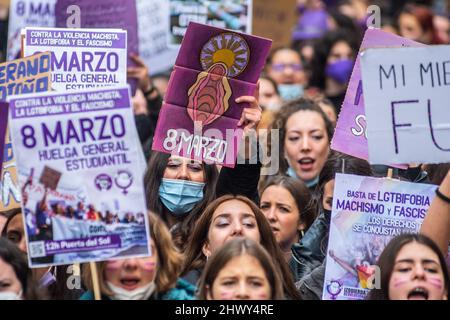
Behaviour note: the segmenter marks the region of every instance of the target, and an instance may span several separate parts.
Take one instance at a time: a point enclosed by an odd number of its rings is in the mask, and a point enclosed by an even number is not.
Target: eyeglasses
[[[287,68],[289,67],[290,68],[294,71],[299,71],[303,70],[303,68],[301,64],[294,64],[296,63],[290,64],[286,64],[278,63],[276,64],[272,64],[271,66],[272,70],[276,71],[277,72],[282,72]]]

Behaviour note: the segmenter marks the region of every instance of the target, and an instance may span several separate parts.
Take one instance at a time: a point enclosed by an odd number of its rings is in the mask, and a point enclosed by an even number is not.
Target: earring
[[[300,230],[301,238],[305,237],[304,236],[304,230],[302,229]]]

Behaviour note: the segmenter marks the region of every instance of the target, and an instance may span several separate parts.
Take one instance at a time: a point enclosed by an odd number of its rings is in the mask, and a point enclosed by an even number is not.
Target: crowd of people
[[[443,1],[389,1],[343,0],[339,1],[297,0],[299,20],[292,33],[292,45],[273,49],[259,81],[259,92],[253,97],[247,97],[248,107],[244,109],[242,120],[247,130],[256,129],[263,135],[277,129],[278,139],[268,147],[280,156],[278,173],[269,176],[262,175],[263,163],[239,162],[232,169],[150,150],[169,75],[149,76],[149,68],[139,56],[133,56],[136,66],[129,69],[128,76],[138,79],[139,87],[132,101],[139,138],[148,162],[144,181],[149,220],[152,255],[144,258],[132,258],[99,262],[95,271],[89,264],[82,265],[78,274],[82,280],[81,287],[74,289],[67,288],[67,280],[75,268],[71,265],[32,269],[28,268],[23,214],[20,209],[0,213],[0,222],[5,219],[0,242],[0,299],[72,299],[93,300],[95,296],[92,273],[97,272],[102,300],[126,300],[227,300],[231,299],[274,300],[289,299],[322,300],[335,178],[338,173],[366,176],[386,176],[387,166],[371,166],[367,161],[331,150],[330,144],[367,21],[367,9],[372,3],[381,7],[381,29],[426,44],[450,44],[450,3]],[[437,164],[412,164],[406,169],[394,169],[394,178],[415,183],[429,183],[439,186],[418,234],[405,234],[395,237],[388,243],[360,243],[355,249],[355,261],[346,261],[330,250],[329,256],[345,269],[355,273],[364,260],[379,266],[381,271],[381,287],[371,290],[367,299],[380,300],[412,299],[447,300],[449,287],[449,270],[446,260],[450,238],[450,163]],[[100,216],[94,208],[85,209],[80,202],[77,208],[63,207],[61,215],[77,219],[102,220],[107,223],[118,222],[118,217],[111,212]],[[132,222],[139,218],[127,215],[122,222]],[[54,203],[54,210],[58,213],[59,205]]]

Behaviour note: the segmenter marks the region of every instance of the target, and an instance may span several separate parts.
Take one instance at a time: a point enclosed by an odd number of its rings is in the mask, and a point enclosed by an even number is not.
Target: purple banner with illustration
[[[118,257],[148,256],[150,252],[148,241],[149,235],[143,178],[145,167],[142,161],[142,151],[140,147],[131,107],[129,86],[106,89],[97,89],[63,94],[54,92],[11,97],[9,117],[13,144],[16,154],[19,183],[22,194],[22,209],[24,213],[30,266],[35,267],[105,260]]]
[[[134,61],[129,58],[129,54],[139,54],[138,24],[135,0],[57,0],[55,10],[56,27],[60,28],[71,27],[70,23],[72,20],[73,11],[67,9],[72,5],[78,6],[79,10],[80,22],[79,27],[84,28],[103,28],[122,29],[127,31],[128,66],[135,66]],[[137,83],[136,79],[128,79],[128,83],[131,84],[133,96],[135,91]]]
[[[336,174],[331,217],[323,295],[323,300],[363,300],[371,288],[380,288],[380,270],[376,264],[380,255],[389,241],[396,236],[405,233],[418,233],[421,225],[435,194],[436,185],[406,182],[384,178],[377,178],[343,174]]]
[[[358,54],[348,86],[344,101],[339,115],[335,131],[331,144],[331,149],[341,152],[366,160],[369,158],[366,126],[366,116],[364,104],[364,100],[361,70],[361,53],[370,48],[422,46],[424,45],[413,41],[393,34],[376,29],[367,29]],[[401,165],[395,165],[398,167],[404,167]],[[389,163],[382,163],[387,165]]]
[[[52,88],[57,91],[80,90],[92,88],[126,86],[127,58],[127,32],[119,29],[78,29],[56,28],[25,28],[23,32],[24,36],[24,56],[28,56],[38,52],[51,51]]]
[[[171,75],[164,103],[159,117],[153,144],[153,150],[174,154],[211,163],[217,163],[225,166],[234,167],[239,146],[243,131],[237,127],[242,111],[247,105],[234,102],[239,97],[245,95],[253,95],[256,87],[256,83],[263,68],[271,45],[270,40],[196,23],[190,23],[179,52],[174,69]]]
[[[4,150],[6,133],[8,116],[8,103],[0,101],[0,164],[3,164]],[[1,172],[1,166],[0,168],[0,174]]]

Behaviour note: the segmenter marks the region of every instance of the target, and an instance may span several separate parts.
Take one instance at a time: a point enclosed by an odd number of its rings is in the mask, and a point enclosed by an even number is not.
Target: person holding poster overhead
[[[196,287],[177,277],[181,266],[181,258],[174,245],[169,231],[162,221],[155,214],[149,214],[152,255],[148,257],[119,260],[112,260],[99,262],[97,268],[99,275],[99,285],[102,296],[102,300],[193,300]],[[88,289],[79,300],[94,300],[94,294],[92,282],[92,272],[87,264],[83,272],[83,277],[84,283]]]
[[[284,105],[276,116],[271,129],[279,129],[279,174],[286,175],[302,180],[312,192],[318,183],[320,170],[321,171],[330,151],[329,146],[333,132],[333,127],[330,121],[320,107],[311,100],[301,98]]]
[[[431,239],[426,236],[418,234],[403,234],[392,239],[385,248],[380,257],[377,264],[381,272],[380,276],[381,280],[380,287],[371,289],[367,297],[368,300],[448,300],[448,292],[450,283],[449,276],[449,272],[444,257],[438,247]]]
[[[425,217],[421,229],[421,233],[433,239],[439,247],[442,253],[446,256],[448,252],[448,248],[450,241],[450,169],[438,189],[436,189],[436,196],[433,200]]]

